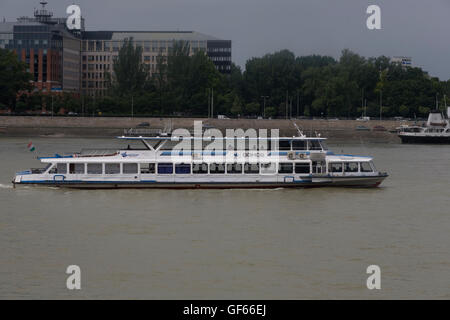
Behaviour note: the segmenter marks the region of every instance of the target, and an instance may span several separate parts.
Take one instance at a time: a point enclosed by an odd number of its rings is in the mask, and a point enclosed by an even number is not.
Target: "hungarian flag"
[[[35,151],[35,147],[32,142],[29,142],[29,144],[27,146],[30,152],[31,152]]]

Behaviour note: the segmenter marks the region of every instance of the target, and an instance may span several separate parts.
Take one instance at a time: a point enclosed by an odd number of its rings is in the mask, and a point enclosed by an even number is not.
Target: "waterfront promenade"
[[[262,119],[218,119],[196,118],[147,118],[115,117],[54,117],[10,116],[0,116],[0,136],[44,136],[67,137],[109,137],[123,134],[124,129],[133,128],[144,122],[149,124],[150,128],[162,129],[167,128],[192,128],[194,120],[201,120],[206,125],[223,130],[229,128],[279,129],[281,134],[296,135],[296,130],[293,121],[306,132],[319,132],[325,137],[350,140],[364,138],[393,142],[397,141],[397,136],[389,132],[369,131],[356,131],[357,126],[363,125],[370,129],[376,126],[382,126],[389,130],[393,129],[403,124],[410,124],[410,122],[389,120],[372,120],[365,122],[353,120],[328,120],[324,119],[310,120],[303,119],[299,120],[288,120],[276,119],[272,120]]]

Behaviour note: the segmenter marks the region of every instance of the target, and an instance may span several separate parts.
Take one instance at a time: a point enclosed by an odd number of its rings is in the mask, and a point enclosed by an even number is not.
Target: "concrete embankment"
[[[370,129],[376,126],[382,126],[389,130],[394,129],[405,122],[386,120],[373,120],[366,122],[351,120],[281,120],[231,119],[181,118],[137,118],[115,117],[42,117],[20,116],[0,116],[0,136],[23,136],[32,137],[39,136],[62,137],[110,137],[124,134],[124,129],[133,128],[144,122],[148,122],[151,128],[173,128],[171,129],[182,128],[192,129],[195,121],[201,121],[205,124],[222,130],[240,128],[245,130],[250,128],[259,129],[280,129],[280,135],[297,135],[293,122],[306,132],[316,132],[333,140],[359,140],[364,139],[385,142],[400,142],[396,135],[388,132],[372,131],[357,131],[355,127],[363,125]]]

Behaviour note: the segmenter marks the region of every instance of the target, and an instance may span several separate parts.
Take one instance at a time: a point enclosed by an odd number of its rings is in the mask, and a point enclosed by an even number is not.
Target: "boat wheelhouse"
[[[326,138],[316,137],[307,137],[302,135],[298,137],[268,138],[235,138],[203,138],[170,136],[162,137],[146,137],[124,136],[117,137],[130,143],[139,143],[140,147],[131,146],[118,150],[83,150],[78,153],[38,158],[47,166],[42,169],[33,169],[17,173],[13,181],[14,185],[38,185],[79,188],[169,188],[178,189],[201,188],[286,188],[332,186],[377,187],[388,175],[376,170],[371,157],[337,154],[329,150],[325,143]],[[244,146],[240,149],[230,147],[240,143]],[[210,144],[213,140],[216,144],[213,149]],[[180,142],[184,143],[181,149],[175,146],[179,146]]]

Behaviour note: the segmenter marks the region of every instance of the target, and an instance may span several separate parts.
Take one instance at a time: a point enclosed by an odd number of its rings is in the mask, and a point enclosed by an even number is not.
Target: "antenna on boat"
[[[293,120],[292,122],[296,129],[300,137],[304,137],[304,135],[300,128],[298,126]]]

